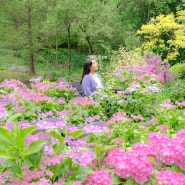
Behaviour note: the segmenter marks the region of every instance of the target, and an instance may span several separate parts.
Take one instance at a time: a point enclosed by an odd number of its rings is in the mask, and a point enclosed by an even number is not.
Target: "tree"
[[[4,3],[4,11],[6,11],[6,22],[4,23],[5,27],[8,27],[8,31],[7,35],[11,35],[12,33],[11,32],[13,28],[14,32],[14,35],[10,38],[14,39],[14,43],[11,45],[16,49],[28,49],[28,57],[29,71],[30,75],[35,75],[34,60],[34,53],[39,42],[37,41],[39,40],[40,28],[42,21],[41,21],[44,16],[45,5],[45,0],[41,1],[42,6],[38,6],[38,1],[34,0],[12,1],[13,0],[5,2]]]
[[[89,54],[92,55],[96,52],[95,46],[103,43],[107,40],[112,37],[113,33],[114,27],[116,24],[116,20],[114,23],[114,18],[117,17],[116,11],[117,1],[118,0],[102,1],[94,1],[90,0],[84,1],[82,0],[80,4],[80,8],[81,10],[79,18],[78,24],[82,33],[82,38],[86,40],[88,45],[89,50]],[[99,50],[98,48],[97,51]]]
[[[49,2],[51,3],[49,4],[48,5],[48,11],[46,19],[42,30],[42,35],[43,33],[42,39],[47,43],[47,47],[49,47],[49,48],[55,44],[56,60],[56,65],[58,71],[59,69],[59,58],[58,54],[59,46],[62,42],[60,38],[60,31],[61,33],[64,26],[62,21],[61,20],[59,14],[61,13],[58,10],[59,2],[58,0],[54,0]],[[55,43],[51,41],[54,36],[55,40]]]
[[[176,16],[173,15],[175,14],[161,15],[157,16],[156,18],[152,18],[148,24],[142,26],[140,30],[136,31],[138,35],[142,35],[144,39],[144,41],[142,45],[142,50],[145,52],[153,51],[156,54],[162,54],[162,58],[163,58],[165,62],[169,62],[172,64],[176,63],[181,61],[179,60],[183,60],[184,55],[185,41],[185,11],[178,11]]]
[[[77,23],[79,10],[78,8],[79,6],[79,2],[75,0],[60,0],[58,1],[57,10],[57,15],[65,27],[67,31],[68,39],[68,68],[70,71],[71,67],[71,28],[73,24]]]

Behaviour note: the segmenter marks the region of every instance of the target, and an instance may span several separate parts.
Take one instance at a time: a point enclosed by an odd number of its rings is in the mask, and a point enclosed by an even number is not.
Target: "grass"
[[[4,49],[0,49],[0,82],[4,80],[5,79],[16,79],[26,82],[31,78],[34,76],[30,76],[28,73],[16,72],[9,71],[8,69],[14,64],[17,66],[23,66],[27,67],[28,66],[27,61],[26,61],[15,55],[15,51]],[[34,77],[40,76],[47,77],[47,73],[48,75],[50,73],[52,77],[52,80],[56,80],[60,77],[66,78],[67,80],[72,81],[74,80],[72,79],[80,79],[81,77],[81,72],[79,69],[75,71],[71,71],[69,72],[67,68],[67,65],[61,64],[59,64],[59,70],[57,70],[55,65],[46,61],[47,62],[41,63],[35,62],[35,70],[36,74]]]

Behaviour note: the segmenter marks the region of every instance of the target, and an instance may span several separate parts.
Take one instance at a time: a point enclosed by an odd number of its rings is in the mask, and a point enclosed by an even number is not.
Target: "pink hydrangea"
[[[115,148],[111,150],[110,150],[104,160],[104,165],[107,166],[115,166],[115,164],[119,162],[124,158],[125,152],[120,148]]]
[[[118,123],[123,121],[126,122],[130,123],[131,121],[131,119],[126,117],[126,113],[125,112],[121,113],[122,112],[118,112],[114,114],[112,118],[107,121],[107,124],[115,123],[118,122]]]
[[[155,132],[157,133],[151,133],[149,136],[149,140],[150,144],[157,152],[161,150],[161,149],[166,147],[164,146],[168,143],[170,143],[170,139],[166,136],[162,134]]]
[[[134,179],[137,183],[141,185],[145,183],[151,178],[153,170],[153,167],[151,163],[146,156],[139,155],[134,152],[130,151],[132,152],[127,152],[122,160],[118,163],[117,162],[115,166],[116,170],[116,174],[122,178],[125,179],[130,177],[130,178]]]
[[[111,185],[112,178],[111,176],[107,171],[103,170],[98,170],[96,171],[92,174],[87,177],[84,183],[86,185]]]
[[[150,144],[159,154],[160,159],[163,163],[167,165],[171,165],[174,164],[178,166],[183,170],[185,170],[185,130],[181,130],[174,139],[170,139],[164,135],[157,133],[153,133],[149,135]]]
[[[141,143],[136,143],[132,148],[132,152],[134,152],[138,154],[139,155],[150,157],[153,157],[156,161],[157,159],[157,153],[152,146]]]
[[[158,172],[156,175],[157,181],[157,185],[184,185],[185,183],[185,175],[180,173],[169,171],[160,171],[162,172]]]

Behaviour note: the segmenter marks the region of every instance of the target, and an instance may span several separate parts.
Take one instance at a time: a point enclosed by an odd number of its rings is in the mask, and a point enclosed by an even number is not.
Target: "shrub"
[[[185,63],[179,63],[175,65],[170,68],[170,71],[175,74],[178,78],[183,79],[181,78],[185,78]]]
[[[162,54],[164,61],[169,62],[171,63],[169,64],[174,64],[178,62],[181,62],[184,58],[184,41],[185,37],[184,32],[185,28],[184,19],[184,15],[185,11],[178,11],[176,17],[172,14],[166,15],[160,15],[155,18],[152,18],[148,24],[147,25],[143,25],[140,30],[137,31],[137,34],[143,36],[144,40],[142,47],[143,52],[153,52],[158,55]]]

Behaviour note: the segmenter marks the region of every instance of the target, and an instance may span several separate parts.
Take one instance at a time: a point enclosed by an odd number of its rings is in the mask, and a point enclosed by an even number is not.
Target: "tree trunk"
[[[89,54],[92,55],[94,54],[93,49],[93,45],[91,41],[90,42],[90,37],[87,36],[86,39],[88,43],[89,50]]]
[[[70,24],[66,24],[68,35],[68,70],[72,69],[71,68],[71,44],[70,31]]]
[[[92,55],[93,55],[94,51],[93,53],[93,45],[91,41],[90,42],[90,38],[87,34],[86,30],[80,25],[81,26],[79,26],[83,33],[85,33],[86,37],[85,38],[87,41],[89,50],[89,54]]]
[[[31,8],[29,4],[28,6],[28,35],[29,51],[29,72],[31,76],[35,75],[34,64],[33,49],[32,33],[31,26]]]
[[[81,55],[81,45],[82,47],[81,41],[79,46],[78,44],[78,64],[80,67]]]
[[[59,66],[58,55],[58,31],[56,31],[56,62],[57,70],[59,70]]]

